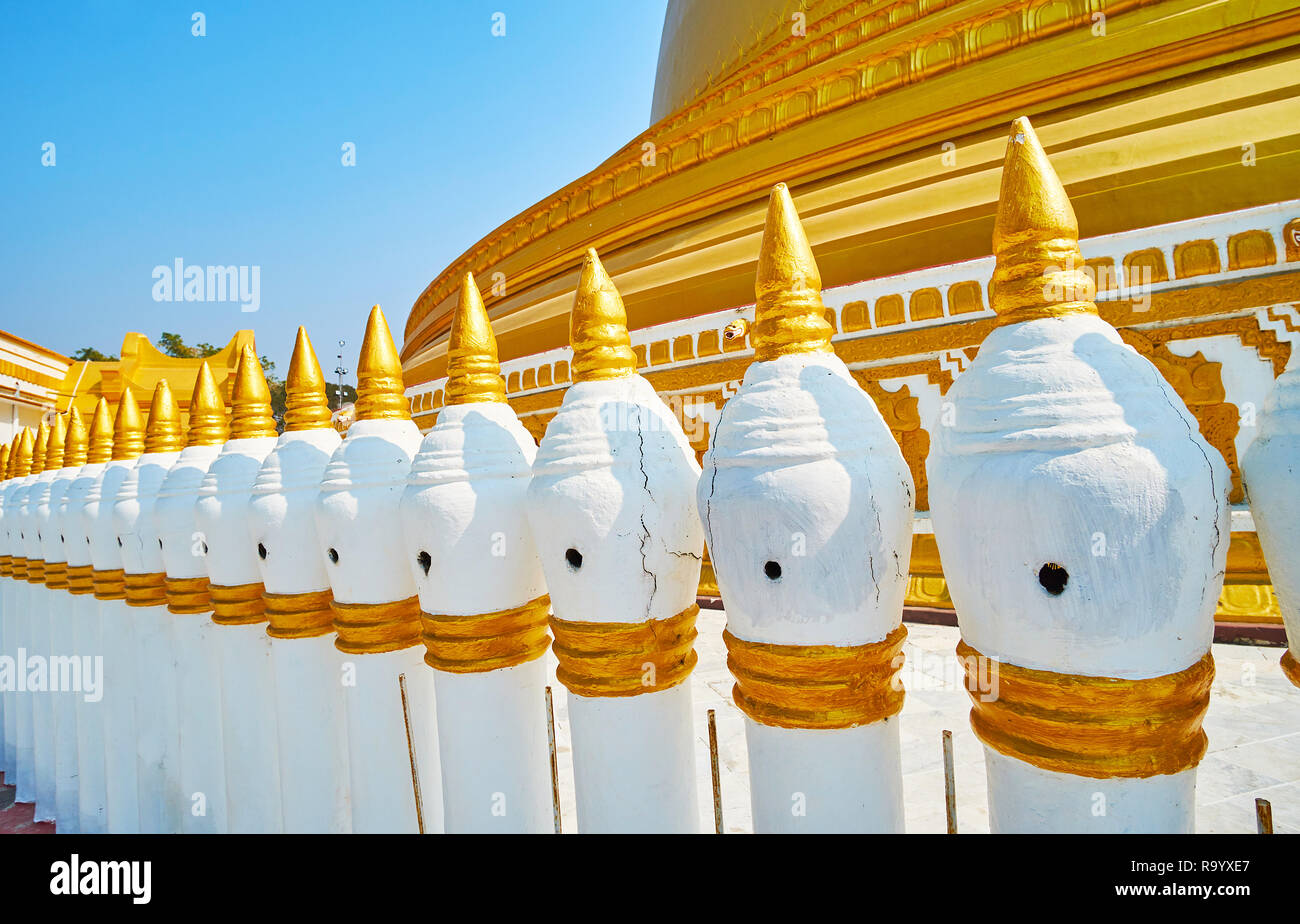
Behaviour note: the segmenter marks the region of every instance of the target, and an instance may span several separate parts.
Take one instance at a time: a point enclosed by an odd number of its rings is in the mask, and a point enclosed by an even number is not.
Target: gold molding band
[[[338,634],[334,645],[342,652],[356,654],[374,654],[404,649],[420,643],[421,627],[418,597],[414,596],[403,600],[376,604],[347,604],[332,600],[330,604],[334,614],[333,625]]]
[[[94,570],[92,565],[85,565],[81,566],[69,566],[68,571],[68,591],[75,595],[87,595],[93,593],[93,574]]]
[[[263,599],[264,585],[259,582],[236,585],[209,584],[209,591],[213,614],[213,623],[225,626],[251,625],[267,621],[265,604]]]
[[[46,564],[44,574],[44,585],[52,589],[65,589],[68,585],[68,570],[66,562],[51,562]]]
[[[1184,671],[1141,680],[1067,674],[1031,669],[988,659],[997,678],[997,699],[985,702],[972,676],[989,674],[979,666],[985,657],[961,640],[956,649],[966,672],[972,702],[971,725],[978,738],[989,748],[1042,769],[1091,778],[1140,778],[1177,773],[1197,766],[1209,744],[1201,726],[1209,701],[1215,666],[1210,652]]]
[[[0,576],[9,576],[12,574],[13,560],[13,556],[8,555],[0,556]]]
[[[1288,648],[1281,657],[1280,665],[1284,673],[1294,686],[1300,687],[1300,664]]]
[[[36,559],[27,559],[26,583],[44,585],[45,564],[44,560]]]
[[[420,613],[423,627],[422,638],[427,650],[423,660],[432,668],[451,673],[473,673],[490,671],[526,663],[542,656],[549,646],[548,621],[550,606],[550,595],[544,595],[517,607],[489,613],[457,616]]]
[[[123,568],[112,570],[92,570],[92,583],[94,596],[100,600],[112,600],[123,599],[125,595],[125,577]]]
[[[810,645],[779,645],[741,640],[724,629],[723,637],[728,651],[727,664],[736,680],[732,694],[736,706],[753,721],[769,726],[808,729],[840,729],[875,723],[897,714],[903,708],[904,690],[896,677],[902,665],[902,648],[908,633],[902,623],[880,641],[856,646]]]
[[[28,560],[23,557],[13,556],[11,563],[11,574],[12,578],[18,581],[25,581],[28,565]]]
[[[612,697],[629,696],[666,690],[683,682],[697,663],[698,657],[693,647],[696,636],[695,621],[700,607],[693,605],[673,617],[636,623],[598,623],[565,621],[552,615],[548,621],[554,637],[553,650],[558,660],[556,677],[571,693],[588,697]]]
[[[124,583],[125,601],[129,606],[138,607],[165,606],[167,602],[166,589],[166,576],[164,572],[139,574],[124,574]]]
[[[209,581],[208,577],[188,578],[177,578],[165,577],[164,584],[168,611],[176,615],[190,615],[208,612],[212,609],[209,590]]]
[[[264,593],[265,612],[269,623],[267,634],[273,638],[296,639],[316,637],[333,632],[332,591],[327,589],[322,591],[287,594]]]

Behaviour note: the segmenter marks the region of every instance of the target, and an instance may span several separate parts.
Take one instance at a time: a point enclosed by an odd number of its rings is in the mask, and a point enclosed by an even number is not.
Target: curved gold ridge
[[[570,342],[573,352],[571,367],[573,383],[621,378],[636,373],[636,357],[631,347],[625,308],[622,299],[594,249],[587,249],[570,318]]]
[[[237,585],[208,584],[214,624],[227,626],[255,624],[266,621],[266,609],[263,598],[264,585],[260,582]]]
[[[34,452],[34,438],[30,428],[24,427],[20,433],[15,436],[13,449],[11,450],[10,473],[10,478],[25,478],[30,474]]]
[[[133,393],[129,387],[124,387],[114,423],[112,456],[113,461],[136,459],[144,453],[144,437],[145,423]]]
[[[323,374],[305,328],[300,325],[298,332],[285,383],[285,412],[284,419],[286,432],[331,428],[331,417]]]
[[[226,441],[228,430],[224,403],[206,361],[200,364],[189,408],[189,429],[186,442],[186,447],[220,445]]]
[[[78,409],[74,405],[68,413],[68,420],[64,459],[64,467],[80,467],[86,464],[89,445],[89,436],[88,431]]]
[[[9,466],[11,450],[9,445],[0,446],[0,480],[8,480],[12,477],[9,472]]]
[[[164,377],[158,381],[153,394],[145,431],[145,453],[179,452],[184,446],[183,430],[180,410],[167,381]]]
[[[30,475],[40,475],[45,469],[45,459],[47,454],[49,438],[49,427],[43,420],[39,425],[37,431],[31,459]]]
[[[331,599],[330,606],[334,616],[333,625],[336,632],[335,647],[340,651],[353,654],[370,654],[401,650],[420,643],[421,635],[421,623],[418,597],[413,596],[403,600],[376,604],[347,604]]]
[[[562,620],[552,615],[548,621],[554,637],[552,649],[558,660],[556,677],[571,693],[587,697],[625,697],[664,690],[684,682],[699,659],[693,647],[697,635],[695,623],[700,607],[693,605],[674,616],[637,623],[594,623]],[[653,665],[653,671],[646,671],[647,665]]]
[[[779,356],[815,352],[832,352],[831,341],[833,329],[825,317],[825,307],[822,300],[820,274],[786,184],[782,183],[772,188],[758,260],[755,287],[756,298],[755,321],[750,331],[750,341],[754,348],[756,361],[768,361]]]
[[[106,398],[101,397],[97,403],[91,419],[87,463],[96,464],[108,462],[112,459],[113,439],[113,422],[109,403]]]
[[[44,467],[46,471],[54,471],[62,468],[65,453],[66,437],[66,418],[62,415],[56,414],[51,426],[46,450]]]
[[[404,394],[405,389],[399,356],[385,317],[379,306],[375,304],[369,316],[357,368],[357,400],[355,404],[356,420],[410,420],[409,403]]]
[[[518,665],[542,657],[550,643],[547,627],[550,610],[550,595],[544,595],[520,606],[500,611],[466,616],[421,614],[423,629],[422,638],[426,647],[425,663],[436,669],[451,673],[480,673]]]
[[[1078,244],[1078,227],[1073,208],[1033,129],[1026,117],[1015,120],[1005,157],[992,245],[996,259],[991,288],[991,303],[1001,325],[1036,319],[1082,313],[1096,314],[1093,279],[1084,271],[1084,260]]]
[[[291,594],[263,593],[266,617],[268,622],[267,634],[273,638],[294,639],[317,637],[333,632],[332,591],[326,590]]]
[[[484,303],[472,273],[467,272],[463,278],[458,305],[452,315],[447,352],[447,377],[444,405],[506,401],[504,381],[501,376],[496,341]]]
[[[229,440],[274,437],[278,435],[271,405],[271,394],[261,365],[252,346],[245,345],[240,355],[233,385],[231,401],[232,412]]]

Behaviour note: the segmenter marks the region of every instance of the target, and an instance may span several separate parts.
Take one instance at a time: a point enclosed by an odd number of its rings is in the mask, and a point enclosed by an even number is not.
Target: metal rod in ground
[[[1255,803],[1256,807],[1258,834],[1274,834],[1271,804],[1268,800],[1261,798],[1256,798]]]
[[[716,834],[724,834],[721,794],[717,735],[715,711],[710,708],[707,712],[711,767],[714,817]]]
[[[414,740],[405,674],[401,673],[399,677],[399,685],[406,732],[418,827],[419,833],[424,835],[425,831],[423,813],[422,796],[419,778],[418,763]]]
[[[562,834],[561,807],[559,793],[557,755],[552,688],[548,685],[545,689],[551,780],[552,786],[554,829],[555,834]]]
[[[957,834],[955,779],[952,732],[945,729],[942,733],[942,743],[945,785],[945,797],[948,834]]]

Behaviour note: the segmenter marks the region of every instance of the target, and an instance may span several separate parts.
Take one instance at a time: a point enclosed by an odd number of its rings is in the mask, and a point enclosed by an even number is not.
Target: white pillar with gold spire
[[[985,746],[991,830],[997,832],[1191,832],[1194,826],[1196,767],[1207,746],[1202,724],[1213,675],[1213,615],[1223,579],[1228,542],[1228,469],[1170,385],[1097,314],[1091,280],[1084,272],[1074,211],[1030,124],[1017,119],[1007,148],[993,242],[996,259],[990,298],[999,321],[948,393],[953,419],[937,423],[928,469],[934,532],[960,626],[975,732]]]
[[[94,572],[92,542],[92,525],[85,511],[86,499],[112,459],[113,420],[107,399],[101,397],[92,413],[87,438],[86,461],[66,493],[64,516],[68,554],[68,586],[71,596],[71,626],[74,653],[103,658],[100,603],[94,596]],[[100,673],[100,697],[93,702],[82,696],[76,700],[78,801],[80,830],[83,834],[108,833],[109,827],[103,710],[103,677]]]
[[[8,638],[4,605],[7,595],[7,587],[12,577],[12,565],[3,500],[12,481],[11,457],[16,453],[16,442],[22,434],[15,432],[15,446],[0,445],[0,653],[13,656],[6,644]],[[13,774],[15,769],[13,765],[13,755],[6,750],[5,721],[9,699],[8,688],[0,688],[0,774]]]
[[[264,587],[275,687],[274,695],[283,822],[285,833],[350,833],[351,805],[342,664],[346,656],[335,647],[330,585],[316,530],[315,508],[325,467],[341,441],[331,422],[324,377],[305,330],[300,326],[286,379],[284,431],[260,468],[250,504],[250,533]]]
[[[155,387],[145,428],[144,450],[115,493],[112,518],[122,550],[125,616],[132,624],[132,650],[138,670],[134,673],[136,730],[134,746],[140,827],[141,833],[178,833],[182,832],[182,796],[179,785],[179,748],[177,682],[170,627],[173,618],[166,608],[165,575],[162,552],[154,521],[154,508],[158,489],[185,446],[180,411],[166,379],[160,379]]]
[[[382,311],[376,305],[369,316],[357,369],[356,419],[325,469],[316,508],[318,540],[332,589],[336,646],[348,656],[342,666],[349,743],[353,825],[355,833],[410,833],[418,830],[415,798],[398,675],[405,674],[420,776],[424,830],[430,834],[442,831],[441,785],[431,676],[423,663],[418,600],[399,528],[399,503],[411,462],[422,437],[410,417],[398,354]]]
[[[538,546],[553,605],[552,627],[558,679],[568,690],[579,828],[585,832],[695,832],[698,826],[690,672],[695,665],[696,599],[704,539],[695,497],[700,470],[680,425],[649,383],[637,374],[623,301],[593,250],[587,251],[571,316],[572,382],[539,447],[527,496],[529,521]]]
[[[260,465],[275,446],[278,435],[271,408],[271,394],[255,351],[247,344],[240,354],[232,390],[230,432],[219,456],[212,462],[200,488],[195,509],[196,523],[208,547],[206,558],[222,682],[221,686],[228,831],[232,833],[279,833],[282,828],[276,723],[274,677],[257,549],[251,539],[249,502]]]
[[[750,334],[755,356],[737,393],[727,403],[705,458],[697,499],[727,617],[728,666],[735,677],[734,702],[745,715],[755,833],[901,833],[904,821],[899,726],[904,691],[896,679],[906,632],[901,623],[910,554],[914,488],[903,454],[875,405],[833,351],[816,263],[787,188],[782,183],[772,190],[757,268],[755,321]]]
[[[4,651],[15,657],[20,648],[26,646],[26,555],[20,520],[22,497],[28,488],[34,452],[35,437],[29,428],[23,428],[15,437],[11,446],[9,477],[3,495],[5,532],[9,557],[9,579],[0,583],[4,616],[3,631]],[[4,739],[6,784],[16,786],[15,801],[31,801],[29,772],[23,765],[31,756],[20,748],[21,731],[30,723],[30,707],[27,695],[15,689],[5,692]]]
[[[1281,668],[1291,682],[1300,688],[1300,511],[1300,350],[1294,344],[1287,370],[1276,381],[1259,417],[1257,435],[1248,448],[1242,463],[1242,471],[1256,528],[1285,624],[1289,646],[1280,659]]]
[[[224,404],[206,362],[202,362],[199,369],[189,407],[189,427],[184,449],[163,480],[154,505],[154,523],[162,547],[167,604],[171,617],[172,644],[176,660],[180,752],[179,762],[182,826],[185,833],[224,833],[228,832],[220,669],[207,570],[207,541],[197,528],[194,508],[202,481],[226,440],[228,429]]]
[[[53,593],[45,586],[45,565],[40,508],[43,499],[48,497],[49,486],[57,475],[62,454],[65,425],[60,416],[54,415],[53,424],[45,426],[44,443],[38,438],[37,449],[41,459],[41,469],[26,496],[23,509],[25,544],[29,557],[27,581],[28,585],[29,654],[43,659],[46,669],[40,688],[31,691],[33,769],[35,777],[34,821],[55,821],[55,802],[53,706],[48,668],[50,654],[50,611]],[[53,447],[57,447],[57,460],[51,458]]]
[[[537,551],[526,517],[525,499],[537,446],[506,401],[491,324],[474,280],[467,272],[450,326],[444,406],[413,462],[401,508],[407,558],[420,597],[426,663],[433,671],[447,833],[545,833],[553,829],[545,704],[548,595]]]
[[[90,538],[93,592],[98,605],[101,650],[103,654],[103,697],[98,704],[104,731],[104,753],[109,833],[139,833],[138,787],[135,753],[136,730],[135,715],[137,661],[135,626],[129,609],[125,604],[125,586],[121,545],[113,521],[113,508],[118,491],[144,450],[144,420],[133,392],[125,386],[114,417],[111,458],[88,489],[81,513]]]

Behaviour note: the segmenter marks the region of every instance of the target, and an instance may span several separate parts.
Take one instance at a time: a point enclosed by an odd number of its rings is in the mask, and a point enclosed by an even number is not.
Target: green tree
[[[220,347],[204,342],[200,342],[192,346],[186,344],[181,335],[173,332],[163,332],[157,341],[158,348],[166,355],[176,358],[204,358],[220,352]],[[270,390],[272,411],[277,423],[278,428],[282,430],[285,410],[285,389],[283,380],[275,375],[276,364],[265,355],[260,355],[259,359]]]
[[[105,354],[92,347],[87,346],[79,349],[72,356],[73,361],[90,361],[99,362],[116,361],[121,358],[117,355],[111,355]]]
[[[341,406],[338,400],[338,385],[330,382],[325,385],[326,396],[331,410],[336,410]],[[355,403],[357,397],[355,389],[353,386],[346,384],[343,387],[343,403]]]

